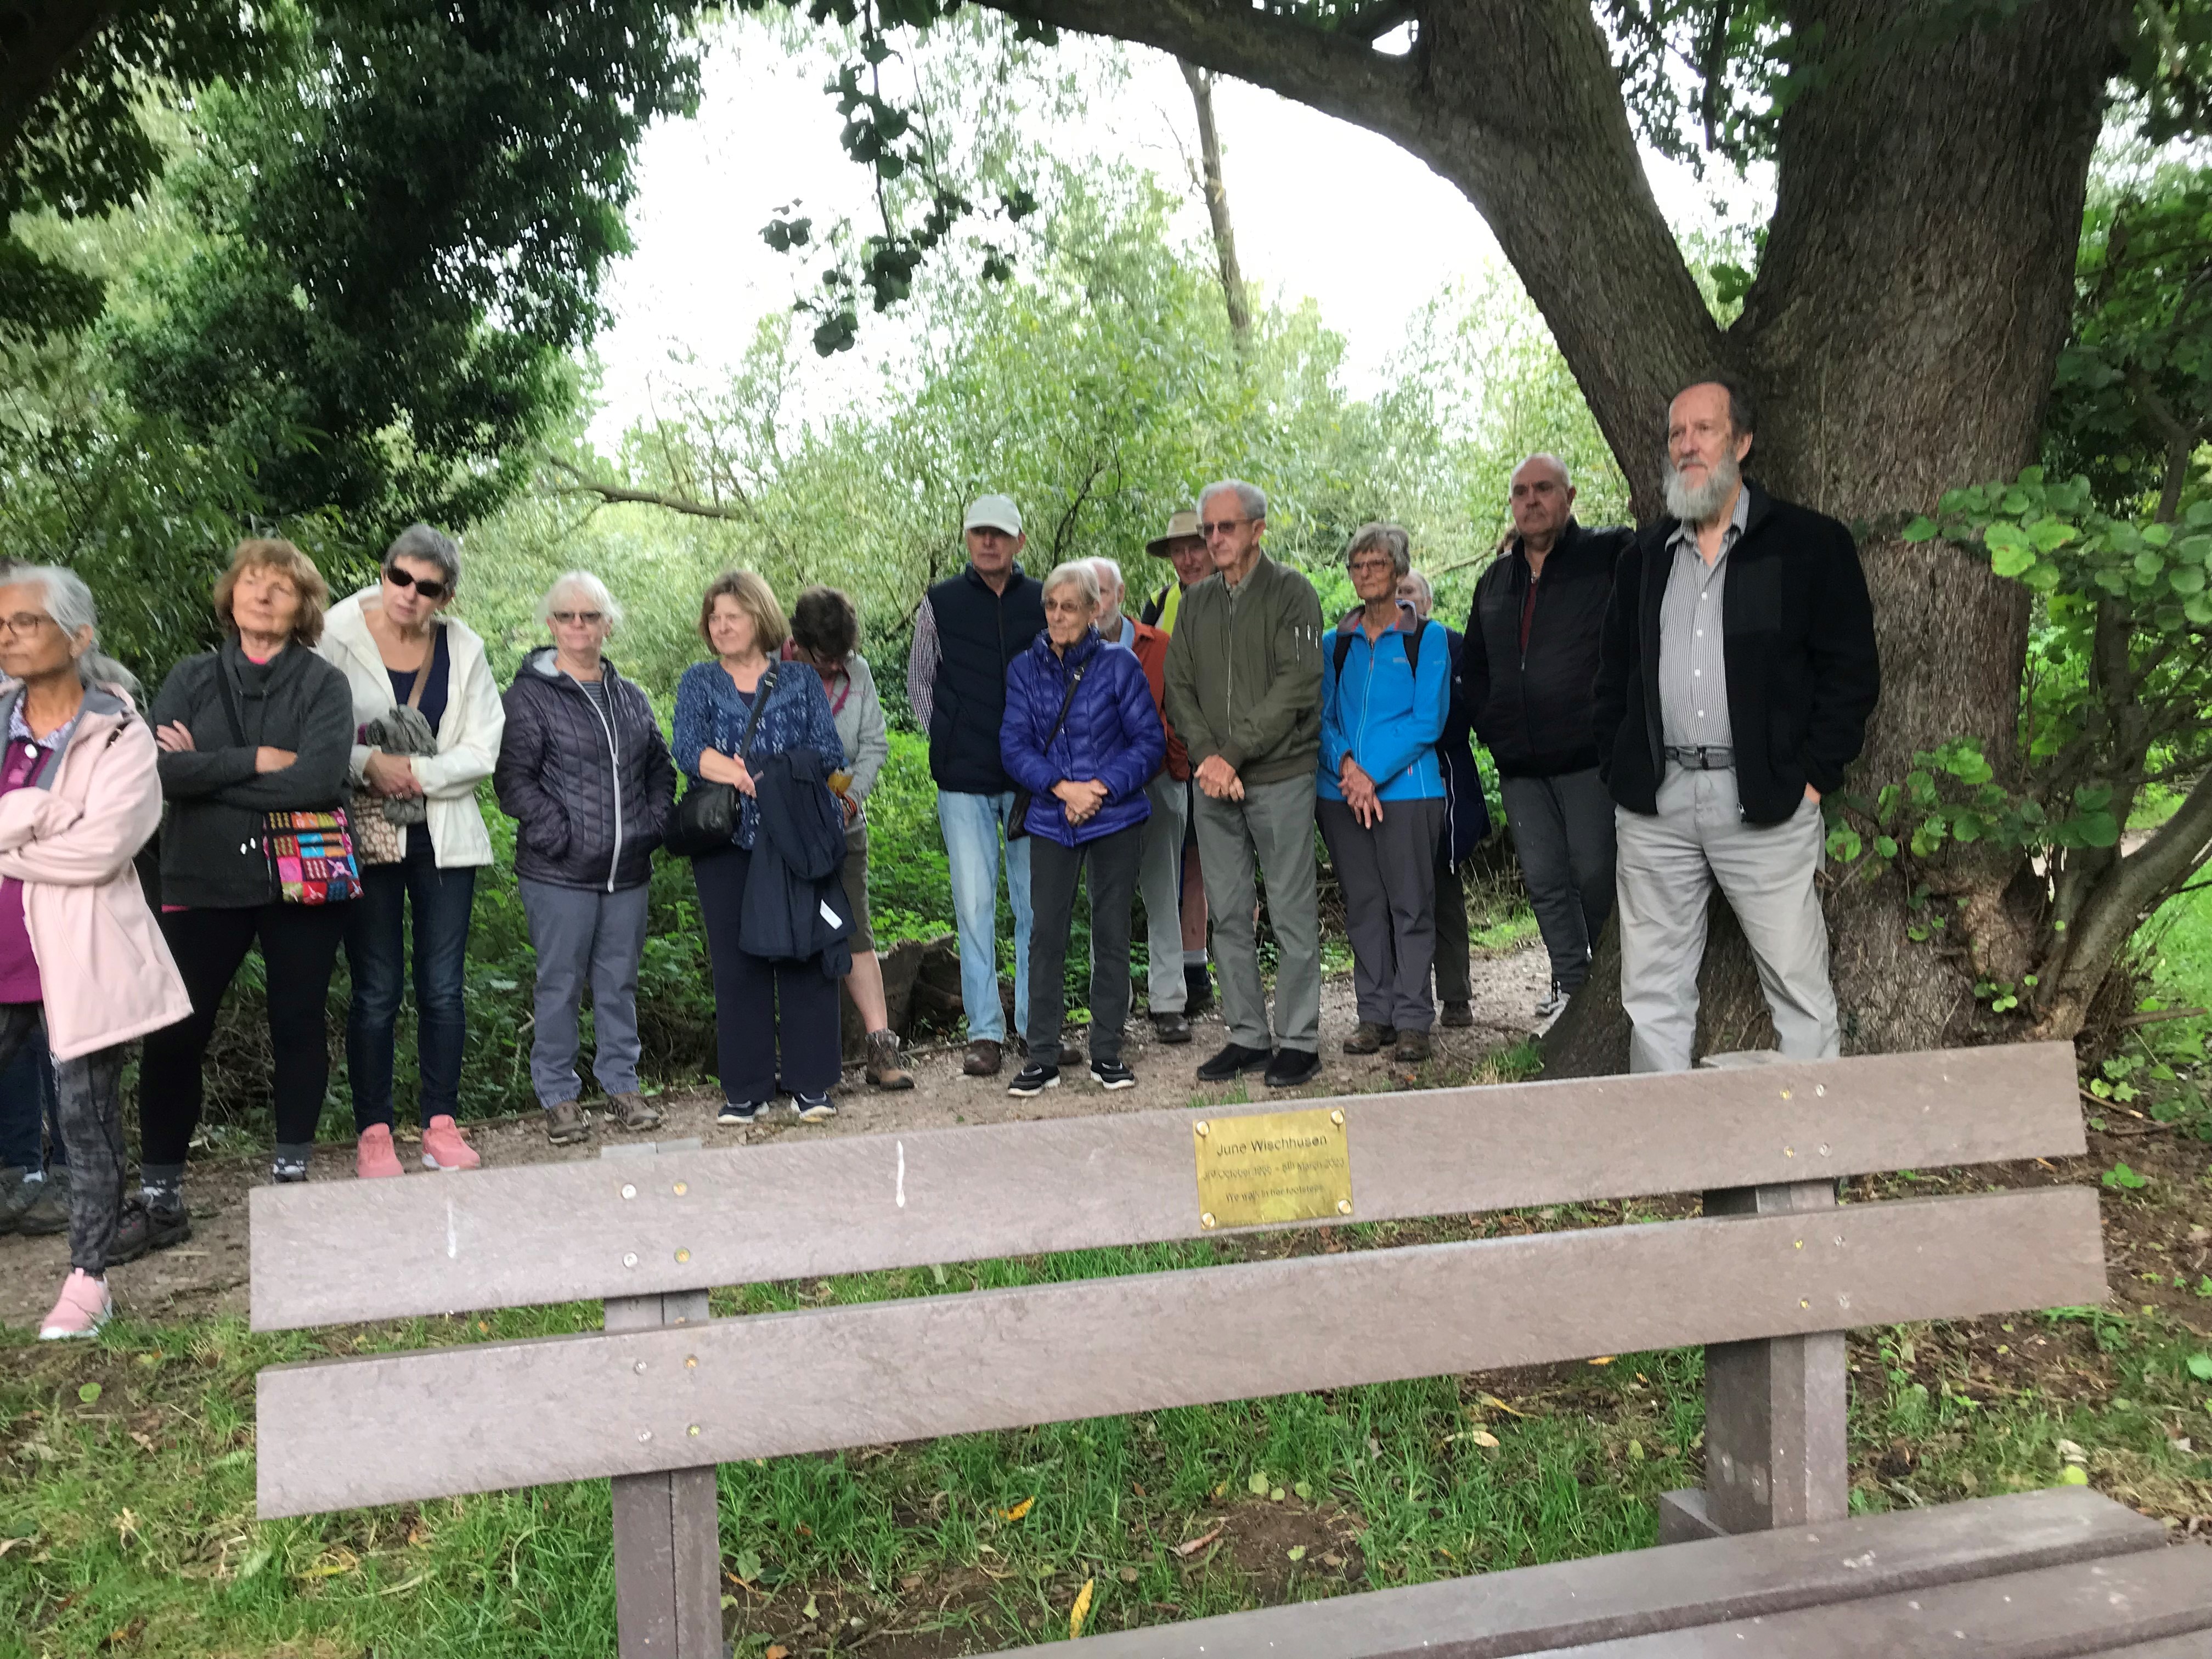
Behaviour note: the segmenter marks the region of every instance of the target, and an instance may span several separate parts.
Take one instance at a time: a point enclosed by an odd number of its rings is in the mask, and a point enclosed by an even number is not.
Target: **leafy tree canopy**
[[[494,504],[518,481],[516,456],[570,395],[567,353],[586,342],[599,319],[596,288],[609,261],[629,247],[621,213],[633,191],[632,150],[650,120],[695,106],[698,64],[684,31],[695,8],[663,0],[608,0],[552,9],[520,0],[349,0],[315,11],[252,88],[216,90],[204,100],[205,149],[180,166],[175,186],[204,234],[185,258],[143,274],[147,313],[113,328],[123,383],[136,407],[251,454],[260,494],[272,515],[335,508],[365,538],[416,517],[461,521]]]

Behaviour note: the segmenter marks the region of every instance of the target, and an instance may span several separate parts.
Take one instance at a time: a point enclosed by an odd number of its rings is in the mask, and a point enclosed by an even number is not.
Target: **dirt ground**
[[[1147,1019],[1133,1020],[1123,1057],[1139,1079],[1134,1088],[1108,1093],[1094,1086],[1085,1071],[1064,1072],[1064,1084],[1029,1101],[1010,1097],[1005,1090],[1019,1062],[1013,1058],[995,1080],[965,1078],[958,1046],[921,1050],[915,1059],[915,1089],[887,1094],[869,1089],[854,1067],[836,1095],[839,1115],[826,1124],[799,1126],[782,1102],[775,1118],[744,1129],[720,1127],[713,1121],[720,1098],[711,1088],[660,1097],[666,1120],[653,1139],[699,1137],[709,1146],[768,1143],[793,1135],[845,1134],[1175,1107],[1228,1097],[1234,1085],[1201,1086],[1194,1070],[1227,1039],[1217,1008],[1194,1024],[1194,1041],[1185,1047],[1154,1044]],[[265,1154],[195,1158],[186,1185],[194,1234],[187,1243],[113,1269],[110,1279],[120,1310],[142,1318],[246,1311],[247,1302],[247,1191],[268,1176]],[[1334,975],[1324,981],[1322,1016],[1323,1071],[1301,1094],[1312,1096],[1367,1091],[1394,1086],[1439,1086],[1463,1080],[1485,1054],[1520,1040],[1534,1030],[1535,1004],[1548,985],[1548,966],[1540,946],[1474,959],[1474,1028],[1436,1030],[1436,1057],[1411,1079],[1396,1077],[1386,1056],[1349,1058],[1340,1047],[1357,1020],[1349,976]],[[0,1324],[32,1327],[46,1314],[69,1262],[64,1237],[0,1236]],[[597,1157],[605,1133],[595,1113],[593,1139],[579,1147],[552,1148],[534,1115],[473,1122],[465,1130],[489,1166]],[[351,1146],[327,1145],[317,1149],[310,1179],[352,1180]],[[401,1156],[412,1178],[445,1178],[421,1170],[403,1129]]]

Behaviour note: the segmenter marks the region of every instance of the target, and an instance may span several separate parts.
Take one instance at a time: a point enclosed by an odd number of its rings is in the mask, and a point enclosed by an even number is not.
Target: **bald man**
[[[1554,1018],[1589,975],[1590,956],[1613,904],[1615,848],[1613,803],[1599,774],[1593,693],[1614,566],[1633,538],[1629,529],[1585,529],[1572,516],[1576,491],[1565,463],[1539,453],[1516,467],[1510,483],[1514,537],[1477,582],[1460,660],[1459,695],[1479,737],[1493,757],[1513,844],[1550,961],[1552,988],[1535,1010],[1540,1023]]]

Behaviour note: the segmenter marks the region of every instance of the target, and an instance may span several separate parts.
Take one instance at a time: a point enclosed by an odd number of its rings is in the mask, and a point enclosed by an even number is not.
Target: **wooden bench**
[[[1200,1186],[1200,1162],[1251,1149],[1250,1108],[1154,1112],[641,1155],[400,1181],[257,1188],[252,1195],[252,1323],[270,1330],[604,1297],[605,1332],[270,1367],[258,1376],[258,1510],[268,1517],[611,1476],[622,1655],[721,1654],[715,1463],[1701,1343],[1707,1346],[1706,1487],[1666,1501],[1661,1547],[1085,1638],[1102,1656],[1336,1659],[1582,1651],[1617,1659],[1717,1656],[2212,1654],[2212,1553],[2086,1490],[2066,1487],[1887,1515],[1848,1516],[1844,1329],[2099,1302],[2106,1295],[2094,1190],[2064,1187],[1836,1206],[1839,1176],[2083,1152],[2071,1048],[2051,1044],[1297,1103],[1291,1202],[1310,1211],[1316,1161],[1348,1153],[1349,1194],[1329,1218],[1366,1222],[1702,1190],[1706,1214],[1685,1220],[1348,1252],[740,1318],[708,1319],[706,1287],[1203,1237],[1224,1230],[1258,1185]]]

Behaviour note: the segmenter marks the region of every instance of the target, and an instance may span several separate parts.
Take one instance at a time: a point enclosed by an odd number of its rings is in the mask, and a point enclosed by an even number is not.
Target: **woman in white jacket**
[[[460,576],[459,548],[451,538],[420,523],[404,531],[386,551],[380,583],[343,601],[330,612],[318,650],[347,675],[358,724],[351,767],[356,786],[395,805],[397,858],[374,862],[377,836],[356,824],[364,892],[353,904],[345,941],[353,987],[346,1046],[358,1136],[357,1171],[363,1178],[401,1174],[392,1144],[395,1029],[404,988],[406,912],[411,906],[423,1164],[430,1169],[471,1169],[481,1161],[454,1126],[465,1036],[464,972],[476,870],[492,862],[490,840],[476,799],[477,783],[493,774],[504,731],[504,711],[479,635],[446,616]]]

